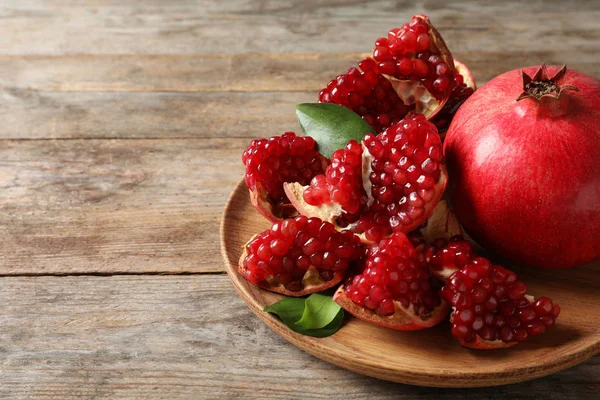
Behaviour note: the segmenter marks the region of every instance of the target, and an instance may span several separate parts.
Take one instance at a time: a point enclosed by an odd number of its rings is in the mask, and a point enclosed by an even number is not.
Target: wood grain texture
[[[339,331],[330,337],[318,339],[293,332],[274,316],[262,312],[264,307],[284,297],[259,288],[244,280],[237,272],[242,247],[253,234],[265,228],[263,220],[258,220],[247,196],[245,184],[241,181],[226,205],[221,228],[221,246],[228,274],[242,298],[255,313],[276,332],[298,347],[322,359],[347,369],[381,379],[423,386],[448,387],[471,387],[492,386],[520,382],[544,376],[570,367],[600,353],[600,321],[589,316],[600,315],[600,282],[597,278],[600,267],[600,262],[573,270],[548,271],[517,268],[519,278],[528,283],[528,293],[537,297],[547,294],[561,307],[561,315],[555,328],[550,332],[513,348],[494,351],[479,351],[463,348],[450,334],[447,322],[418,332],[405,332],[389,329],[351,317]]]
[[[248,139],[211,139],[207,140],[155,140],[3,141],[0,149],[0,274],[110,273],[171,272],[217,272],[223,270],[218,248],[218,226],[225,201],[243,172],[240,155]]]
[[[381,381],[340,369],[315,358],[288,344],[252,314],[233,289],[227,276],[196,276],[31,277],[3,278],[0,282],[0,343],[0,397],[8,399],[169,399],[273,399],[386,399],[390,398],[440,400],[472,398],[499,399],[537,399],[542,392],[546,400],[574,399],[591,400],[596,398],[600,376],[600,358],[596,357],[569,370],[527,383],[488,389],[446,389],[424,388]]]
[[[303,102],[314,102],[318,92],[255,92],[233,93],[214,92],[190,93],[76,92],[40,92],[18,89],[3,91],[4,100],[0,105],[0,120],[4,121],[0,129],[0,139],[31,139],[126,138],[186,138],[235,137],[254,138],[281,134],[287,130],[300,131],[295,116],[295,104]]]
[[[455,51],[535,51],[546,48],[561,50],[574,49],[591,54],[598,51],[598,20],[600,12],[595,1],[580,1],[574,6],[559,0],[536,2],[443,1],[429,0],[420,2],[402,1],[335,0],[285,1],[238,0],[224,2],[219,0],[189,1],[146,1],[124,2],[116,0],[96,0],[90,3],[76,1],[46,2],[40,0],[24,2],[3,1],[0,7],[3,22],[0,26],[0,54],[199,54],[361,52],[370,49],[376,37],[385,35],[388,29],[410,19],[413,14],[427,13]]]
[[[9,89],[25,89],[39,91],[108,91],[193,92],[204,91],[249,92],[305,91],[318,92],[333,78],[357,63],[370,48],[365,48],[362,53],[257,54],[191,55],[79,55],[50,56],[36,55],[10,56],[0,56],[0,86]],[[489,51],[483,52],[453,51],[454,57],[466,63],[480,84],[506,71],[543,62],[549,65],[568,63],[568,67],[593,76],[600,76],[596,52],[588,53],[573,49],[557,50],[551,48],[532,51]]]

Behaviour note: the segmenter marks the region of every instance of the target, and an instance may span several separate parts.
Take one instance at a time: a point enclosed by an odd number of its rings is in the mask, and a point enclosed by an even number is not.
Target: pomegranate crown
[[[532,77],[521,71],[523,88],[523,91],[515,101],[519,101],[528,98],[535,98],[536,100],[540,100],[544,97],[559,99],[561,95],[564,91],[580,91],[577,87],[570,85],[560,85],[564,79],[567,69],[566,64],[550,78],[548,76],[548,72],[545,63],[542,63],[541,65]]]

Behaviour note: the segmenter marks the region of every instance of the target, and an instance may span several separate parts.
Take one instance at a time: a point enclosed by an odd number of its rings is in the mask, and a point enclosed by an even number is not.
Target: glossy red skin
[[[531,98],[515,102],[522,90],[520,70],[514,70],[498,76],[478,90],[462,105],[450,126],[445,140],[444,149],[448,167],[451,199],[459,220],[470,235],[485,247],[522,264],[544,268],[571,268],[600,258],[600,80],[567,69],[565,83],[578,87],[580,92],[563,92],[559,100],[544,98],[541,103]],[[547,71],[551,77],[560,68],[552,65]],[[524,68],[531,77],[538,67]]]

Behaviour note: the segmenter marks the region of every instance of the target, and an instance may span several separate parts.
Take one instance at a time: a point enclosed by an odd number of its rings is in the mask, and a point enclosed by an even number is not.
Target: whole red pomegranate
[[[545,268],[571,268],[600,258],[600,80],[563,67],[543,65],[511,71],[494,78],[473,94],[457,112],[448,130],[444,146],[449,175],[450,195],[457,215],[467,232],[478,242],[489,249],[523,264]]]

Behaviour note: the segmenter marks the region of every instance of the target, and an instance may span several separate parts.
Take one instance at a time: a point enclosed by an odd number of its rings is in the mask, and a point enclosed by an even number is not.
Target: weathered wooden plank
[[[248,143],[248,139],[201,139],[197,140],[149,140],[3,141],[0,150],[0,274],[24,274],[146,272],[203,272],[223,270],[219,249],[219,224],[224,205],[233,187],[243,176],[241,153]]]
[[[210,91],[318,91],[331,79],[360,60],[360,55],[355,53],[315,54],[246,54],[224,55],[132,55],[0,56],[0,86],[7,88],[70,91],[177,91],[181,92]]]
[[[252,138],[281,134],[288,130],[300,131],[295,116],[295,104],[317,101],[317,92],[200,92],[196,93],[130,92],[40,92],[18,89],[9,89],[0,94],[0,139],[73,138],[182,138],[239,137]]]
[[[130,55],[0,56],[0,86],[9,89],[30,89],[38,91],[165,91],[187,92],[206,91],[320,91],[330,79],[344,72],[362,58],[360,53],[294,54],[282,54],[188,55]],[[594,76],[600,76],[600,58],[598,51],[556,50],[550,48],[531,52],[510,51],[506,52],[480,51],[476,52],[460,51],[453,55],[468,65],[478,82],[482,83],[505,71],[543,62],[550,65],[568,63],[569,67]]]
[[[306,354],[283,340],[252,314],[234,291],[226,275],[204,276],[147,276],[8,278],[0,279],[0,343],[0,396],[11,399],[26,398],[63,399],[96,398],[127,399],[233,398],[324,399],[336,398],[355,399],[419,398],[428,399],[483,398],[490,399],[596,399],[600,369],[600,358],[596,357],[566,371],[535,381],[489,389],[458,390],[425,388],[383,382],[337,368]]]
[[[15,64],[0,66],[0,77],[3,68],[7,74],[0,85],[14,85],[3,90],[0,100],[0,120],[4,122],[0,130],[0,139],[69,138],[155,138],[178,137],[245,137],[250,138],[274,135],[287,130],[299,130],[295,120],[294,106],[298,103],[317,101],[317,91],[327,82],[326,75],[336,75],[333,69],[325,74],[318,64],[322,58],[329,67],[340,66],[335,56],[321,57],[314,55],[304,64],[305,57],[252,56],[239,58],[252,67],[248,71],[273,68],[273,73],[262,72],[255,82],[252,72],[240,75],[232,74],[219,79],[214,71],[193,79],[192,92],[186,92],[185,78],[173,78],[166,69],[146,86],[144,78],[139,79],[127,73],[110,84],[110,58],[100,58],[98,78],[88,82],[95,70],[75,74],[72,80],[65,80],[79,58],[34,58],[33,66],[23,71],[24,78],[12,80],[11,76],[19,76],[20,64],[24,59],[7,58]],[[479,82],[511,68],[534,63],[533,58],[518,59],[518,64],[502,67],[479,53],[471,56],[474,73]],[[155,60],[164,67],[169,57],[147,58],[125,57],[124,65],[144,65],[142,76],[154,73]],[[574,67],[596,76],[600,76],[600,65],[596,56],[580,60]],[[136,90],[168,90],[185,92],[138,92]],[[95,88],[126,91],[91,92]],[[204,58],[200,62],[233,58]],[[309,77],[312,71],[319,71],[318,79]],[[25,89],[18,86],[29,86],[43,91]],[[62,70],[55,79],[53,72],[57,70]],[[263,86],[271,91],[256,91]],[[352,62],[347,55],[343,62]],[[558,56],[549,60],[558,61]],[[278,82],[287,82],[280,87]]]
[[[107,0],[82,3],[73,0],[57,2],[30,1],[26,2],[3,1],[0,7],[3,22],[0,26],[0,54],[124,54],[133,53],[156,54],[206,54],[265,53],[359,52],[368,50],[376,37],[385,35],[388,29],[407,21],[414,14],[427,13],[456,50],[529,51],[550,48],[558,50],[575,49],[582,51],[597,51],[600,32],[597,22],[600,12],[595,1],[578,2],[576,6],[558,0],[543,2],[522,2],[515,0],[506,2],[462,1],[443,2],[433,1],[420,2],[321,0],[306,2],[243,0],[225,2],[217,0],[204,1],[200,3],[189,1],[165,2],[123,2]]]

